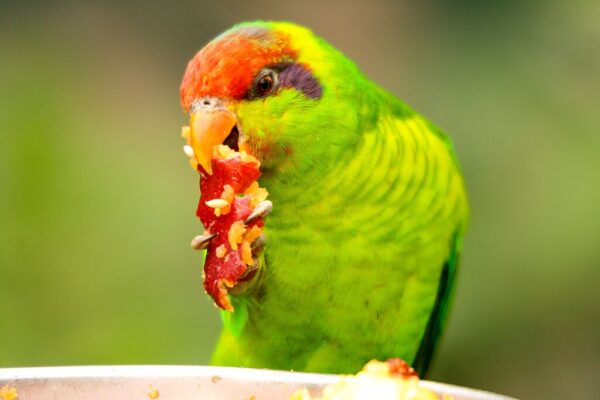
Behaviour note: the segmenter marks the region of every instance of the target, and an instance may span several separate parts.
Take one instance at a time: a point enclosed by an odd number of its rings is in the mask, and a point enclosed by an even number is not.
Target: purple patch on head
[[[323,89],[319,82],[309,69],[301,64],[291,64],[280,73],[279,78],[280,86],[283,88],[288,87],[292,87],[304,93],[308,98],[317,99],[321,97]]]

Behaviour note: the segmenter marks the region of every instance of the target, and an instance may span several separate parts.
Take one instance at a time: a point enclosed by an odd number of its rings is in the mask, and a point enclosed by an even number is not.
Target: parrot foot
[[[251,286],[256,279],[256,273],[259,273],[261,266],[260,254],[264,248],[264,235],[260,235],[263,237],[263,243],[255,248],[254,244],[261,239],[259,238],[251,245],[252,251],[253,265],[248,265],[243,275],[239,279],[239,283],[231,289],[231,293],[240,294],[246,292],[249,286]]]
[[[258,204],[244,222],[246,225],[257,219],[266,217],[273,209],[273,205],[271,201],[267,200],[258,203]]]
[[[196,236],[192,239],[191,243],[191,247],[196,250],[200,250],[205,249],[207,248],[211,240],[217,236],[217,234],[210,234],[204,233],[206,234]]]
[[[266,238],[264,234],[262,234],[251,243],[251,249],[253,261],[253,264],[248,266],[246,270],[243,275],[238,280],[243,281],[254,276],[254,273],[259,270],[261,266],[260,255],[264,249],[266,242]],[[239,290],[235,293],[240,293],[243,291]]]
[[[266,237],[263,233],[250,244],[253,261],[253,265],[249,267],[244,276],[251,276],[254,272],[260,268],[260,257],[266,244]],[[264,218],[272,211],[273,205],[271,201],[265,200],[258,204],[244,222],[246,225],[259,218]]]
[[[251,273],[260,269],[260,261],[258,258],[254,258],[253,261],[253,265],[247,267],[246,271],[244,273],[240,278],[241,281],[248,277]]]
[[[263,250],[266,243],[266,238],[264,234],[261,234],[259,237],[254,240],[251,244],[251,248],[253,256],[257,255],[258,254]]]

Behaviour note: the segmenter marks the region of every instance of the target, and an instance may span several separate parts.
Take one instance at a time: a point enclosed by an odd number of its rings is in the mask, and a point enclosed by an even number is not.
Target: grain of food
[[[414,370],[401,359],[392,359],[385,362],[371,361],[364,366],[363,370],[356,375],[342,377],[339,382],[325,387],[320,397],[312,397],[307,389],[301,389],[293,394],[290,400],[369,400],[373,399],[382,400],[452,400],[447,396],[439,396],[434,392],[422,386]]]

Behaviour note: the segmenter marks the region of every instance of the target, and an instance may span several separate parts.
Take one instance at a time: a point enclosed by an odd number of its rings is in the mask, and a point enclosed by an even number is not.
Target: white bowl
[[[77,367],[0,368],[0,388],[6,385],[16,388],[19,400],[86,400],[91,399],[108,400],[146,400],[155,398],[159,400],[250,400],[286,400],[295,390],[305,387],[314,395],[318,395],[324,386],[335,382],[341,378],[335,375],[304,373],[256,369],[200,366],[85,366]],[[450,385],[426,381],[421,381],[422,385],[438,393],[453,396],[455,400],[510,400],[510,398],[487,392]]]

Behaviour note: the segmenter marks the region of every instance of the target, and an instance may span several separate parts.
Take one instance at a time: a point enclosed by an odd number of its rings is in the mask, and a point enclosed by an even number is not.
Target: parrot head
[[[254,22],[237,25],[214,39],[198,52],[189,63],[185,72],[180,91],[182,107],[190,114],[190,138],[195,160],[210,174],[212,149],[215,145],[224,144],[235,150],[243,150],[260,159],[263,170],[279,172],[292,171],[301,172],[324,164],[341,155],[356,138],[349,134],[337,134],[337,132],[356,132],[359,119],[357,101],[361,98],[357,82],[363,79],[354,64],[331,46],[305,28],[291,23],[277,22]]]

